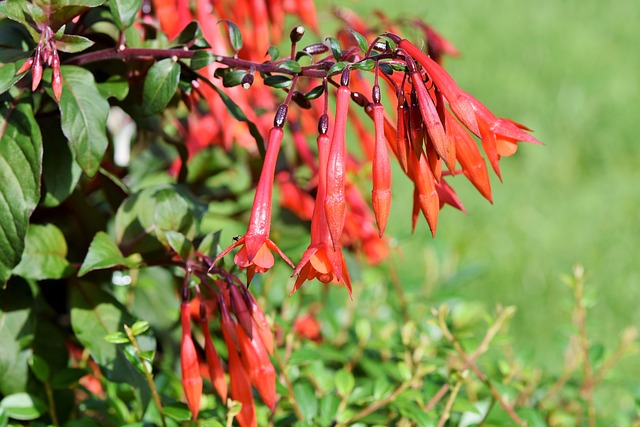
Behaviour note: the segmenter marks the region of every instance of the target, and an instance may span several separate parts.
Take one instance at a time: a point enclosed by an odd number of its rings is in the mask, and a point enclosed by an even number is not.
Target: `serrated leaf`
[[[205,50],[200,50],[195,52],[191,59],[190,66],[191,70],[199,70],[215,62],[216,56],[212,52]]]
[[[269,76],[264,79],[264,84],[271,87],[278,88],[287,88],[291,86],[292,82],[290,77],[282,75],[275,75],[273,76]]]
[[[143,0],[109,0],[108,5],[113,15],[115,23],[119,30],[124,30],[132,25],[142,5]]]
[[[247,123],[250,133],[254,138],[260,152],[263,157],[264,155],[264,141],[260,132],[256,125],[251,121],[247,117],[239,106],[227,95],[220,89],[214,85],[213,89],[218,93],[226,107],[229,112],[236,120]]]
[[[359,47],[362,51],[366,53],[368,51],[369,45],[369,44],[366,38],[362,35],[356,31],[352,29],[347,30],[353,35]]]
[[[228,20],[221,20],[217,23],[225,23],[227,27],[228,31],[229,38],[230,44],[233,50],[237,52],[242,49],[243,41],[241,32],[238,26],[234,23]]]
[[[296,61],[292,60],[286,60],[279,64],[278,65],[278,69],[286,70],[295,73],[299,73],[301,72],[301,68],[300,64]]]
[[[324,85],[319,85],[310,90],[306,93],[304,95],[305,98],[309,100],[317,99],[319,97],[324,93]]]
[[[209,48],[210,46],[205,39],[201,29],[200,24],[196,21],[191,21],[180,33],[175,40],[176,46],[194,46],[198,48]]]
[[[142,115],[148,116],[159,112],[164,109],[176,92],[180,76],[180,65],[169,58],[156,62],[149,70],[144,82],[143,91]]]
[[[78,273],[79,278],[94,270],[104,269],[118,266],[122,266],[128,268],[133,268],[137,267],[137,263],[128,258],[124,257],[122,253],[116,244],[109,235],[101,231],[95,235],[91,243],[86,256]]]
[[[342,50],[339,41],[335,38],[331,37],[327,37],[325,40],[325,44],[328,44],[336,61],[340,61],[341,59]]]
[[[11,275],[11,271],[19,262],[25,246],[24,240],[26,235],[29,218],[40,197],[40,179],[42,168],[42,142],[41,135],[30,105],[26,103],[13,104],[0,98],[0,193],[4,197],[0,197],[0,283],[4,283]]]
[[[61,66],[63,87],[59,105],[61,116],[61,123],[62,129],[70,144],[75,155],[76,160],[86,174],[91,177],[97,172],[108,145],[106,133],[106,122],[109,111],[109,105],[106,100],[102,98],[97,88],[92,73],[80,67],[74,66]],[[48,72],[49,79],[52,73]]]
[[[374,69],[375,65],[375,61],[371,59],[366,59],[364,60],[356,63],[352,65],[352,68],[355,68],[364,71],[370,71]]]
[[[272,45],[268,48],[268,52],[267,52],[271,59],[271,61],[276,61],[279,56],[279,49],[275,46]]]
[[[26,393],[16,393],[5,397],[1,402],[0,400],[0,406],[8,414],[10,418],[23,421],[38,419],[46,410],[47,406],[41,399],[33,395]]]
[[[87,38],[80,36],[67,34],[63,34],[55,43],[58,50],[63,52],[70,53],[77,53],[85,50],[94,45],[93,41]]]
[[[67,246],[65,238],[61,231],[53,224],[42,225],[32,224],[27,231],[25,241],[25,249],[20,262],[14,269],[13,273],[22,277],[35,280],[54,279],[65,277],[74,272],[74,270],[67,260]]]

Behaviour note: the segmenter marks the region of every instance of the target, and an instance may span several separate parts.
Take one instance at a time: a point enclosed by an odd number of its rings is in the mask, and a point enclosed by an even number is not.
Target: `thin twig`
[[[456,383],[446,403],[445,408],[438,423],[438,427],[443,427],[446,422],[449,418],[453,404],[463,382],[459,379]]]
[[[281,372],[281,375],[285,383],[289,400],[293,407],[294,412],[299,421],[303,421],[305,419],[298,405],[294,392],[292,383],[287,375],[286,370],[285,362],[280,356],[278,349],[275,349],[274,353],[274,357],[279,368]],[[293,338],[290,333],[287,337],[287,341]]]

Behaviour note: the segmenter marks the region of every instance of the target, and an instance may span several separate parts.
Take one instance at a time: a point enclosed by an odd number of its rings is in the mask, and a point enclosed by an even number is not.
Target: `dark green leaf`
[[[326,38],[325,39],[325,46],[328,42],[330,48],[331,48],[333,56],[336,61],[340,61],[342,52],[340,44],[338,40],[332,37],[328,37]]]
[[[46,410],[47,406],[42,400],[35,396],[27,393],[17,393],[5,397],[0,403],[0,407],[10,416],[8,417],[18,420],[33,420],[39,418]]]
[[[119,266],[130,268],[135,268],[138,264],[130,258],[125,258],[116,244],[109,235],[103,232],[98,232],[94,237],[88,250],[87,254],[79,271],[77,276],[81,277],[91,271]]]
[[[216,56],[212,52],[205,50],[200,50],[195,52],[191,59],[190,66],[191,70],[198,70],[203,68],[215,62]]]
[[[301,72],[301,68],[300,64],[296,61],[292,60],[286,60],[279,64],[278,65],[278,69],[286,70],[295,73],[299,73]]]
[[[379,69],[384,73],[388,75],[392,75],[394,70],[393,69],[388,63],[380,63],[379,65]]]
[[[247,123],[250,133],[256,141],[258,148],[264,157],[264,142],[261,134],[259,130],[255,124],[249,120],[239,106],[227,95],[221,90],[218,87],[214,86],[214,89],[222,99],[227,109],[232,116],[237,120]]]
[[[176,92],[180,76],[180,65],[169,58],[156,62],[149,70],[144,82],[143,91],[143,95],[142,114],[146,116],[158,113],[163,110]]]
[[[143,0],[112,0],[108,2],[108,4],[114,17],[114,20],[119,29],[122,30],[132,25],[142,5]]]
[[[380,36],[379,39],[380,41],[384,41],[386,44],[387,50],[391,51],[395,51],[396,49],[396,43],[390,38],[386,36]]]
[[[242,38],[242,34],[238,26],[234,23],[228,20],[221,20],[217,23],[225,23],[227,26],[229,37],[230,44],[233,50],[237,52],[242,49],[243,42]]]
[[[153,229],[155,222],[155,200],[154,195],[158,190],[155,188],[148,188],[130,196],[123,202],[116,213],[115,222],[115,230],[116,242],[123,247],[127,247],[131,251],[143,253],[153,252],[157,250],[163,250],[163,248],[153,233]]]
[[[365,71],[370,71],[374,69],[375,65],[375,61],[371,59],[366,59],[364,60],[356,63],[352,65],[352,68],[354,68]]]
[[[32,355],[29,359],[29,365],[32,371],[38,380],[44,383],[48,381],[50,373],[49,367],[45,359],[36,355]]]
[[[328,75],[332,75],[337,74],[343,71],[343,69],[349,64],[346,62],[337,62],[329,69],[328,74]]]
[[[77,53],[85,50],[92,46],[95,43],[91,40],[81,36],[65,34],[59,39],[55,41],[56,48],[60,51],[68,53]]]
[[[269,76],[264,79],[264,84],[276,88],[289,88],[292,82],[290,77],[282,75],[275,75],[273,76]]]
[[[171,273],[167,269],[158,267],[153,267],[140,270],[137,282],[133,290],[134,294],[133,303],[131,310],[133,315],[139,318],[143,318],[153,324],[155,330],[166,331],[174,327],[174,321],[178,318],[179,314],[180,303],[174,291],[174,279]]]
[[[75,66],[61,66],[63,88],[59,106],[61,114],[63,132],[68,139],[74,152],[76,160],[86,174],[91,177],[97,172],[108,145],[106,133],[106,122],[109,111],[109,105],[106,100],[102,98],[97,88],[92,74],[83,68]]]
[[[270,56],[271,60],[272,61],[276,61],[279,56],[279,49],[275,46],[270,46],[268,50],[268,55]]]
[[[198,48],[209,48],[210,46],[205,39],[200,26],[197,21],[192,21],[182,30],[175,41],[176,46],[194,46]]]
[[[41,225],[33,224],[28,227],[25,242],[25,249],[20,262],[14,269],[13,273],[22,277],[35,280],[52,279],[57,279],[70,275],[74,270],[66,259],[67,253],[67,246],[65,238],[61,231],[54,224]]]
[[[0,192],[3,196],[0,200],[0,283],[4,283],[9,277],[14,266],[18,264],[25,246],[24,239],[26,234],[29,218],[40,197],[40,178],[42,167],[42,141],[39,127],[36,122],[30,105],[26,103],[12,104],[0,98]]]
[[[57,389],[63,389],[75,384],[83,377],[88,373],[86,370],[78,368],[66,368],[54,374],[51,379],[51,384],[52,388]]]
[[[39,40],[40,35],[30,24],[30,19],[25,13],[24,8],[25,4],[24,0],[6,0],[4,1],[0,1],[0,15],[3,15],[16,22],[22,24],[21,27],[29,32],[35,43]],[[3,28],[6,23],[3,22]],[[3,37],[0,40],[5,40]]]
[[[307,99],[311,100],[316,99],[321,96],[324,92],[324,85],[320,85],[315,87],[306,93],[305,93],[304,97]]]
[[[369,44],[366,38],[362,35],[354,30],[350,29],[348,31],[353,35],[359,47],[362,51],[366,53],[368,51],[369,45]]]
[[[241,84],[244,76],[248,73],[244,70],[231,70],[225,73],[224,73],[222,78],[224,87],[232,87],[237,86]]]
[[[166,231],[165,236],[168,242],[171,247],[183,260],[187,260],[189,256],[193,250],[193,246],[191,242],[187,239],[185,235],[179,232],[175,231]]]

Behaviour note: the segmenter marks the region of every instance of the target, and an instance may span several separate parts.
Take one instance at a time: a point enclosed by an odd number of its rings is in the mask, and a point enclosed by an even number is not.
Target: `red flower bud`
[[[225,329],[223,329],[223,335],[230,355],[228,355],[231,398],[242,403],[242,409],[236,418],[241,427],[257,427],[257,423],[254,403],[250,379],[239,357],[235,346]]]
[[[52,57],[52,65],[51,63],[52,71],[52,90],[55,98],[57,102],[60,102],[60,99],[62,91],[62,78],[60,70],[60,62],[59,57],[57,51],[54,51]]]
[[[210,377],[215,390],[223,402],[226,402],[228,391],[225,373],[222,367],[220,359],[216,351],[211,338],[208,322],[205,319],[202,323],[203,335],[204,333],[205,351],[206,359]]]
[[[194,420],[197,419],[200,406],[200,401],[202,393],[202,379],[200,375],[197,352],[191,336],[190,321],[190,313],[188,303],[184,302],[181,305],[182,339],[180,352],[182,373],[182,383],[188,406]]]
[[[33,56],[32,58],[28,58],[16,73],[16,75],[19,75],[28,71],[32,67],[34,60]]]
[[[260,339],[256,337],[252,339],[246,334],[242,328],[238,327],[237,332],[240,348],[241,360],[245,369],[249,374],[250,381],[257,390],[265,404],[273,411],[275,410],[276,396],[275,383],[276,377],[275,370],[270,360],[267,352]]]
[[[385,124],[384,111],[382,104],[378,103],[373,105],[373,115],[375,135],[375,154],[373,159],[372,170],[373,189],[372,192],[372,204],[379,232],[379,236],[382,236],[386,227],[391,205],[391,168],[389,159],[384,131]]]
[[[43,68],[41,60],[41,50],[39,45],[36,49],[33,62],[32,68],[32,92],[36,90],[42,78]]]
[[[326,189],[325,212],[334,251],[340,244],[340,237],[342,233],[344,225],[346,213],[345,191],[346,169],[347,158],[346,151],[346,123],[350,98],[350,91],[348,87],[343,85],[338,90],[336,101],[336,107],[335,122],[328,159]]]

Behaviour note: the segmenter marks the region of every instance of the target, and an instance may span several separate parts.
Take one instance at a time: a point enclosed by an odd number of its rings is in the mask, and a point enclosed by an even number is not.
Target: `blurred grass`
[[[465,215],[446,208],[441,215],[436,240],[429,239],[424,224],[410,237],[410,206],[394,205],[390,235],[396,236],[403,253],[400,269],[405,286],[421,286],[430,272],[424,270],[426,255],[435,252],[440,261],[458,261],[458,280],[441,282],[441,287],[451,286],[454,294],[484,302],[489,308],[498,303],[517,305],[518,311],[512,331],[521,350],[552,370],[560,370],[567,331],[562,327],[570,322],[570,291],[559,279],[577,263],[584,264],[589,275],[588,284],[598,297],[588,325],[594,339],[611,346],[626,325],[640,326],[640,274],[638,250],[640,246],[640,222],[636,213],[640,198],[638,163],[640,148],[635,134],[639,116],[636,103],[640,96],[640,56],[636,53],[640,36],[640,1],[624,0],[610,2],[569,0],[561,2],[546,0],[471,2],[458,0],[396,1],[365,1],[344,1],[339,4],[360,11],[385,8],[390,16],[415,16],[423,18],[458,46],[463,57],[447,59],[447,68],[459,84],[498,114],[529,125],[545,146],[521,145],[516,155],[501,162],[504,185],[494,179],[494,206],[487,204],[461,176],[449,181],[458,191],[470,215]],[[640,372],[640,361],[626,361],[633,371]],[[401,189],[394,194],[395,200],[411,197]]]

